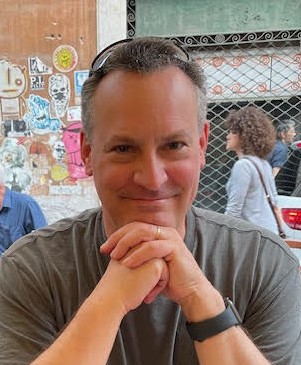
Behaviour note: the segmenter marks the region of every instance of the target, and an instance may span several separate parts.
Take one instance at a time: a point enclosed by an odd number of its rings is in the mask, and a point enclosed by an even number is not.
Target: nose
[[[135,167],[135,170],[133,175],[133,179],[136,184],[145,188],[149,190],[155,191],[159,190],[162,185],[167,181],[168,177],[166,170],[166,162],[156,154],[151,154],[153,155],[144,156],[140,158]]]

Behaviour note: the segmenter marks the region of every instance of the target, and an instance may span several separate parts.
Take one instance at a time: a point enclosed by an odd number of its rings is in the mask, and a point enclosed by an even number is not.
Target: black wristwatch
[[[238,312],[231,300],[228,297],[223,300],[225,301],[226,309],[220,314],[215,317],[199,322],[186,322],[186,326],[190,336],[193,340],[201,342],[224,331],[233,326],[241,325],[242,321]]]

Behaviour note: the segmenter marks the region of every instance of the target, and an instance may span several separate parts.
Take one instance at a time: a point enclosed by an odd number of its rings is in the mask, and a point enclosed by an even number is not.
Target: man
[[[15,241],[19,238],[31,232],[36,229],[46,226],[47,223],[43,213],[39,205],[31,196],[10,190],[9,188],[5,186],[5,169],[0,165],[0,255]]]
[[[268,161],[272,167],[273,176],[275,177],[279,171],[286,161],[288,156],[288,146],[293,142],[296,135],[295,128],[295,122],[292,120],[285,120],[279,122],[276,126],[276,141],[273,149],[267,158]]]
[[[275,178],[275,182],[278,190],[282,195],[286,195],[290,196],[292,195],[296,197],[301,195],[296,195],[295,190],[300,183],[301,179],[301,151],[299,142],[294,142],[290,147],[290,152],[287,160]]]
[[[200,169],[204,167],[209,128],[206,118],[204,76],[196,63],[188,60],[184,52],[171,42],[158,38],[140,38],[113,45],[100,54],[95,61],[82,91],[82,114],[84,130],[81,136],[81,151],[87,174],[93,176],[102,205],[101,210],[87,211],[72,219],[66,219],[22,239],[7,251],[0,265],[0,364],[113,365],[159,365],[208,364],[239,365],[300,364],[300,278],[298,261],[283,241],[271,233],[242,221],[212,212],[191,208],[198,186]],[[227,297],[231,298],[238,310],[238,314]]]

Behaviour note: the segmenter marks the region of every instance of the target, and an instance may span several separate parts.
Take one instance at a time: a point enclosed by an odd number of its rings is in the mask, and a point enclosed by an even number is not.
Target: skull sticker
[[[65,114],[69,103],[70,97],[70,81],[68,77],[62,74],[55,74],[50,76],[49,81],[49,94],[51,98],[52,102],[52,106],[55,112],[57,117],[63,117]]]

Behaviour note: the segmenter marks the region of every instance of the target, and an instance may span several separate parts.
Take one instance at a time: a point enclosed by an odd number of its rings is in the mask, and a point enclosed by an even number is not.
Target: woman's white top
[[[247,159],[242,156],[235,163],[231,171],[230,177],[226,185],[226,189],[228,197],[227,205],[225,214],[237,217],[251,222],[255,224],[266,228],[278,234],[277,224],[271,208],[267,200],[264,188],[257,170],[253,163],[254,162],[261,173],[268,192],[272,199],[273,203],[277,205],[277,192],[271,166],[267,161],[256,156],[250,155],[246,155]],[[253,162],[249,161],[250,158]]]

